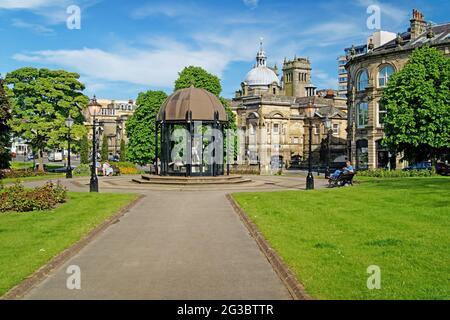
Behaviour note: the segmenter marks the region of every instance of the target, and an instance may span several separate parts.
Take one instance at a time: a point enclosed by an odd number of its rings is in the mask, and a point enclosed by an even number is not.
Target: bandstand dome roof
[[[196,121],[214,121],[216,112],[217,112],[219,121],[224,123],[228,121],[225,109],[218,98],[213,94],[203,89],[193,87],[179,90],[174,93],[165,100],[160,109],[157,118],[158,121],[186,121],[189,113],[192,113],[191,120]]]

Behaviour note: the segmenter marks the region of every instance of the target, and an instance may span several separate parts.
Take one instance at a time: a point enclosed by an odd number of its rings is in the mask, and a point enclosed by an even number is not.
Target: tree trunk
[[[38,170],[39,172],[43,172],[44,171],[43,156],[43,151],[40,149],[38,152],[38,162],[39,162],[38,166]]]

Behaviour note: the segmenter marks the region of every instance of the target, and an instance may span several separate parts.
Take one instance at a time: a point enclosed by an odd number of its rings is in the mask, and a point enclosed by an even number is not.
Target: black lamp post
[[[65,120],[65,124],[68,128],[68,160],[67,164],[66,177],[67,179],[71,179],[72,177],[71,156],[71,129],[74,123],[74,121],[70,116]]]
[[[314,188],[314,179],[312,171],[312,133],[313,119],[316,112],[316,109],[313,102],[305,109],[306,115],[309,120],[309,162],[308,173],[306,183],[306,189],[309,190],[313,190]]]
[[[93,118],[93,127],[92,150],[92,164],[91,171],[90,188],[90,192],[97,192],[99,191],[98,184],[98,179],[96,171],[97,154],[96,141],[96,116],[100,113],[101,109],[101,105],[97,102],[95,95],[91,101],[88,106],[88,107],[90,114]]]
[[[331,144],[331,134],[332,130],[331,128],[332,124],[331,119],[330,120],[327,116],[324,121],[324,125],[326,130],[327,130],[327,163],[325,173],[325,177],[328,178],[330,177],[330,168],[331,150],[330,148]]]

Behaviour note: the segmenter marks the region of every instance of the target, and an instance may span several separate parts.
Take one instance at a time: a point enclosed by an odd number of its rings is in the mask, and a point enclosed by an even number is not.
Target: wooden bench
[[[119,176],[121,175],[119,167],[115,166],[116,165],[111,165],[111,166],[113,170],[113,174],[111,175],[115,176]],[[103,176],[103,171],[100,167],[97,175],[99,176]]]
[[[342,187],[346,185],[350,185],[353,186],[353,179],[356,173],[348,172],[344,172],[346,173],[342,173],[337,179],[330,179],[329,182],[329,186],[327,186],[331,188],[336,187]]]

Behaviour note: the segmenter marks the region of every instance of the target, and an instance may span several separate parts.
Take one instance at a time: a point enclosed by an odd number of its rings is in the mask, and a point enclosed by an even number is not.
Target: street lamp
[[[71,179],[72,177],[71,156],[71,129],[74,123],[74,121],[70,116],[65,120],[65,124],[68,128],[68,160],[67,164],[66,177],[67,179]]]
[[[98,192],[98,179],[96,171],[97,154],[96,143],[96,116],[100,113],[101,109],[101,106],[97,101],[95,94],[93,98],[90,102],[88,106],[89,112],[90,114],[93,118],[93,127],[92,150],[92,164],[91,171],[90,188],[90,192]]]
[[[311,102],[305,110],[306,116],[309,120],[309,162],[308,173],[306,183],[306,189],[309,190],[313,190],[314,188],[314,180],[312,170],[312,131],[313,119],[315,115],[316,111],[316,109],[314,105],[314,100],[311,104]]]
[[[330,148],[331,142],[332,122],[327,116],[324,121],[324,125],[326,130],[327,130],[327,164],[325,172],[325,177],[328,178],[330,177],[330,166],[331,152]]]

